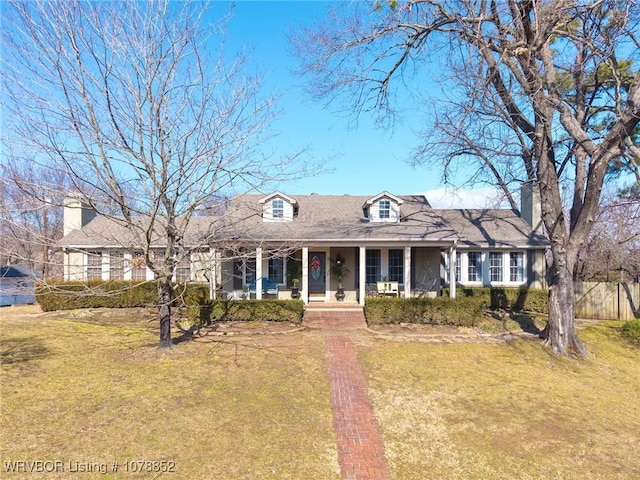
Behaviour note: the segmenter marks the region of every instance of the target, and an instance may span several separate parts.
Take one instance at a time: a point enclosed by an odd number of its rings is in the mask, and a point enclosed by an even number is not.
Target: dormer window
[[[265,222],[288,222],[293,220],[297,213],[298,205],[296,200],[286,195],[279,192],[275,192],[259,200],[259,203],[262,204],[262,217]]]
[[[401,217],[400,212],[400,206],[404,203],[401,198],[387,192],[383,192],[368,199],[363,206],[363,213],[365,218],[372,222],[388,222],[390,223],[399,222]]]
[[[284,218],[284,201],[281,199],[274,199],[272,202],[272,214],[274,219],[279,218]]]
[[[390,217],[391,208],[391,204],[390,200],[386,199],[381,199],[378,204],[379,208],[379,218],[382,219],[389,219]]]

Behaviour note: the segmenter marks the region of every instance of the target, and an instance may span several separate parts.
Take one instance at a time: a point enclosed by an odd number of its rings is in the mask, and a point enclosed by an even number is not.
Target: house
[[[288,195],[277,191],[266,195],[244,194],[230,200],[223,214],[206,217],[193,217],[183,243],[190,253],[190,257],[178,265],[175,276],[176,281],[215,281],[218,290],[228,298],[245,298],[250,284],[255,298],[263,298],[262,283],[255,280],[265,278],[270,286],[277,285],[277,298],[291,298],[292,272],[298,277],[301,297],[305,302],[333,301],[339,284],[330,274],[329,262],[337,260],[350,271],[342,282],[346,302],[364,304],[365,297],[372,292],[404,296],[437,296],[448,284],[454,297],[457,286],[511,286],[544,287],[545,251],[548,241],[541,228],[539,198],[535,189],[526,184],[522,192],[522,213],[507,209],[434,209],[422,195],[396,195],[385,191],[373,196],[337,195]],[[141,260],[130,233],[112,220],[90,214],[80,200],[70,200],[65,209],[65,223],[71,226],[62,241],[65,260],[65,279],[104,279],[150,280],[154,277]],[[455,274],[455,282],[450,281],[450,272]],[[156,247],[163,247],[159,236]]]
[[[19,265],[9,265],[5,266],[0,266],[0,306],[5,306],[31,304],[35,304],[34,285],[37,274],[27,267]]]

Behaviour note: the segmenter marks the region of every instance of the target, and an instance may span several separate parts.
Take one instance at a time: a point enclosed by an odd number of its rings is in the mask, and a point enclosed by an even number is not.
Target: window
[[[510,282],[524,282],[524,252],[510,252]]]
[[[462,281],[461,276],[461,272],[462,274],[461,268],[462,256],[460,252],[456,252],[455,269],[455,280],[456,282],[460,282]]]
[[[144,256],[140,253],[135,253],[132,257],[130,262],[131,266],[131,279],[135,281],[142,281],[146,280],[146,274],[147,276],[146,267]]]
[[[256,281],[256,260],[254,256],[253,258],[249,258],[245,260],[245,280],[246,284],[255,283]]]
[[[123,252],[113,251],[109,253],[109,280],[124,280],[124,257]]]
[[[284,201],[281,199],[274,199],[272,202],[272,217],[275,218],[283,218],[284,216]]]
[[[191,262],[188,255],[180,261],[176,266],[175,277],[177,282],[186,282],[191,280]]]
[[[390,214],[391,206],[390,200],[387,199],[383,199],[379,201],[379,218],[382,219],[388,219],[390,218]]]
[[[295,257],[291,256],[286,258],[286,266],[287,286],[294,286],[294,279],[298,279],[298,285],[299,287],[302,280],[302,261]]]
[[[367,249],[366,252],[366,265],[365,270],[366,276],[365,283],[376,283],[380,279],[381,263],[381,254],[380,250],[371,250]]]
[[[467,278],[469,282],[482,282],[482,258],[480,252],[468,252]]]
[[[489,265],[490,281],[493,282],[503,282],[503,256],[502,252],[490,252],[490,267]]]
[[[87,280],[102,279],[102,253],[95,251],[93,252],[87,252]]]
[[[389,257],[388,272],[390,281],[396,281],[404,285],[404,259],[403,250],[399,249],[394,249],[388,251]]]
[[[280,284],[284,283],[284,259],[281,257],[275,257],[269,258],[268,265],[268,277],[269,281]]]

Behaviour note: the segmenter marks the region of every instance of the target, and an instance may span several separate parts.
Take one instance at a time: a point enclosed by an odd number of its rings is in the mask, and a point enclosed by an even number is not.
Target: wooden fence
[[[595,282],[575,282],[575,295],[576,299],[575,314],[577,318],[631,320],[640,317],[640,283],[617,283]]]

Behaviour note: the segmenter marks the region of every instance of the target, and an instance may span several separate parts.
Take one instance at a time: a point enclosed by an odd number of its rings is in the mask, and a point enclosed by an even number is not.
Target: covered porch
[[[221,258],[221,269],[220,282],[227,298],[274,298],[283,299],[300,298],[307,304],[336,302],[339,298],[341,303],[364,305],[366,296],[395,296],[407,298],[423,296],[434,297],[440,295],[443,273],[442,252],[455,259],[456,242],[452,241],[447,243],[410,245],[402,244],[339,245],[321,244],[284,248],[280,245],[265,245],[246,251],[243,258],[232,260]],[[455,281],[450,295],[455,296]]]

